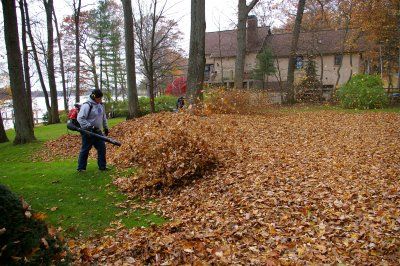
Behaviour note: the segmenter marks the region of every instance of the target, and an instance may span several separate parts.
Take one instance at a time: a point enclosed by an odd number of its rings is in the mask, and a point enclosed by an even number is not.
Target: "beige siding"
[[[221,71],[223,69],[223,73],[224,81],[233,81],[234,77],[235,69],[235,64],[236,58],[234,57],[223,58],[222,61],[222,69],[221,68],[221,62],[220,58],[214,58],[206,57],[206,64],[214,64],[214,69],[217,73],[216,77],[214,78],[214,82],[221,82]],[[257,53],[251,53],[246,55],[245,62],[245,72],[249,72],[256,67],[256,59]]]
[[[343,58],[343,63],[340,72],[340,76],[339,85],[344,84],[350,77],[351,69],[353,74],[359,73],[360,67],[360,58],[358,54],[352,54],[353,67],[350,66],[350,55],[345,55]],[[339,66],[334,65],[334,55],[325,55],[323,59],[324,68],[323,73],[323,85],[335,85],[337,78],[337,70]],[[234,79],[235,63],[235,57],[230,57],[228,58],[223,58],[222,62],[224,75],[224,81],[231,81]],[[214,58],[206,57],[206,64],[214,64],[214,69],[217,73],[213,78],[213,82],[221,82],[221,62],[219,58]],[[279,58],[277,63],[275,61],[275,66],[280,69],[280,76],[282,81],[286,81],[287,79],[288,58]],[[246,56],[245,65],[245,72],[249,72],[256,67],[256,53],[251,53]],[[295,70],[295,82],[298,82],[305,75],[304,70]],[[321,73],[321,61],[319,57],[314,60],[316,61],[317,73],[318,77]],[[268,81],[271,82],[278,81],[277,77],[274,75],[268,76]],[[276,74],[279,75],[279,70]],[[246,78],[250,78],[248,75]]]
[[[360,65],[360,58],[358,54],[352,54],[352,68],[350,65],[350,55],[344,55],[343,60],[342,66],[340,70],[340,76],[339,85],[344,84],[349,79],[352,69],[352,73],[355,74],[359,73]],[[334,65],[334,55],[328,55],[323,57],[323,62],[324,66],[323,71],[323,85],[335,85],[337,78],[337,70],[339,66]],[[275,61],[275,66],[280,68],[280,76],[282,81],[286,81],[287,79],[288,58],[278,58],[278,65]],[[304,70],[295,70],[295,81],[298,81],[305,75]],[[320,76],[321,74],[321,60],[319,56],[315,59],[317,71],[317,75]],[[267,78],[270,81],[277,81],[277,79],[274,75]]]

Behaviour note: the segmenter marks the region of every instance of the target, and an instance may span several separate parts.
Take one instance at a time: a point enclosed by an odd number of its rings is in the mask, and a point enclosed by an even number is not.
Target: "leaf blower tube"
[[[81,133],[89,135],[103,140],[106,142],[110,143],[117,146],[121,146],[121,143],[111,138],[106,137],[102,135],[86,130],[83,129],[74,125],[72,122],[68,122],[67,125],[67,127],[69,130],[81,132]]]

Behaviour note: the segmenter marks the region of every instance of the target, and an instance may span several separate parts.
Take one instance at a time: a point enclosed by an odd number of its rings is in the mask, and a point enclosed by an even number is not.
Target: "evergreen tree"
[[[262,52],[257,55],[257,65],[255,69],[253,71],[253,75],[255,79],[262,80],[263,85],[263,89],[264,89],[265,77],[273,74],[277,71],[274,65],[274,57],[272,51],[268,48],[264,48]]]
[[[296,95],[296,101],[305,102],[318,102],[323,99],[322,94],[321,86],[321,82],[317,76],[316,69],[315,60],[314,62],[313,57],[310,56],[305,68],[305,78],[295,87]]]

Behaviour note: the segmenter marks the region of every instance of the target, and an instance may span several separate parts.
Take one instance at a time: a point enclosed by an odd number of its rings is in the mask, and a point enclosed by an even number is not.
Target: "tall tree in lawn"
[[[294,76],[296,56],[297,49],[299,36],[300,34],[300,29],[306,0],[299,0],[298,4],[296,17],[292,35],[291,49],[290,52],[288,65],[287,84],[287,91],[286,102],[292,105],[295,101],[294,82]]]
[[[150,100],[150,108],[151,112],[155,112],[154,98],[156,94],[158,80],[168,68],[172,68],[177,57],[171,55],[174,55],[174,47],[177,46],[176,41],[179,37],[180,32],[176,29],[177,23],[174,19],[165,19],[169,16],[166,13],[166,5],[167,1],[164,1],[158,9],[159,1],[153,0],[147,11],[139,1],[137,5],[139,14],[135,20],[136,38],[135,40],[138,45],[138,55],[140,62],[139,68],[143,75],[146,77],[148,84]]]
[[[7,55],[10,82],[12,93],[13,106],[15,117],[15,128],[16,136],[15,134],[14,144],[21,144],[31,142],[35,140],[33,128],[31,121],[32,114],[29,111],[25,97],[27,97],[25,88],[21,55],[21,52],[19,44],[18,24],[17,20],[15,0],[2,0],[4,27],[4,31]]]
[[[51,107],[47,90],[44,80],[43,75],[40,64],[37,50],[31,27],[31,23],[30,18],[28,6],[26,0],[23,0],[25,14],[27,30],[28,35],[30,40],[32,52],[33,55],[38,77],[39,77],[39,81],[43,92],[47,112],[51,117]]]
[[[188,100],[189,106],[193,106],[195,109],[202,102],[203,98],[203,93],[202,95],[204,77],[205,61],[205,31],[206,27],[205,16],[205,0],[191,0],[191,24],[190,41],[189,60],[188,64],[187,85],[187,89],[186,96]]]
[[[7,97],[5,97],[1,100],[0,101],[0,143],[8,142],[9,140],[7,136],[5,131],[4,124],[1,112],[1,106],[7,101],[11,99],[11,88],[9,88],[9,87],[6,89],[7,95]],[[8,91],[8,88],[10,89]],[[8,72],[7,75],[8,77]]]
[[[134,46],[134,39],[133,16],[131,2],[131,0],[121,0],[123,8],[124,14],[125,43],[125,50],[126,60],[127,74],[128,96],[128,107],[129,113],[127,118],[131,119],[139,116],[139,110],[138,97],[136,85],[135,61]]]
[[[54,8],[53,6],[53,12],[55,28],[56,28],[57,41],[59,53],[60,67],[60,71],[62,84],[63,90],[63,94],[64,110],[67,111],[68,111],[69,107],[68,106],[67,95],[66,82],[65,75],[64,60],[62,48],[61,43],[61,36],[59,30],[58,22]]]
[[[8,142],[9,140],[6,134],[4,126],[1,111],[0,114],[0,143]]]
[[[237,53],[235,65],[235,89],[243,89],[244,72],[244,68],[246,51],[246,23],[249,12],[252,10],[259,0],[252,0],[249,5],[246,4],[246,0],[238,0],[238,14],[237,37]]]
[[[79,25],[80,21],[81,5],[81,0],[75,1],[77,0],[73,0],[74,17],[75,33],[75,54],[76,58],[75,67],[75,87],[76,93],[75,98],[76,102],[80,102],[80,40]]]
[[[346,49],[346,44],[348,40],[348,36],[350,28],[351,19],[353,7],[353,2],[354,1],[351,0],[347,1],[341,1],[344,2],[339,4],[339,8],[340,12],[343,17],[344,21],[344,34],[343,39],[341,45],[341,49],[340,54],[342,58],[338,67],[336,71],[337,77],[334,89],[338,89],[338,85],[341,77],[340,71],[342,67],[343,63],[343,60]],[[352,63],[352,56],[350,53],[350,63]],[[349,78],[351,78],[352,74],[351,72]],[[352,68],[350,68],[351,70],[352,72]]]
[[[25,15],[23,4],[23,0],[19,0],[19,5],[21,17],[21,35],[23,51],[23,63],[24,71],[25,85],[27,97],[26,96],[27,106],[29,109],[29,111],[32,115],[31,120],[32,126],[34,126],[33,113],[32,106],[31,85],[30,75],[29,60],[29,53],[27,45],[27,39]]]
[[[50,124],[59,123],[60,121],[58,110],[57,90],[56,85],[55,75],[54,58],[54,49],[53,26],[53,15],[52,17],[53,11],[53,0],[43,0],[44,5],[46,14],[47,30],[47,37],[48,35],[47,42],[48,42],[47,49],[47,68],[49,84],[51,103],[51,115],[49,121]]]

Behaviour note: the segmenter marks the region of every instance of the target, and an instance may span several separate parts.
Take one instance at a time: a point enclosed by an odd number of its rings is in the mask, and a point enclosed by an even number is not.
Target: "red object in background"
[[[186,94],[187,85],[186,82],[186,77],[180,77],[178,78],[177,78],[171,83],[167,86],[165,93],[168,94],[176,96],[181,96],[185,94]]]

